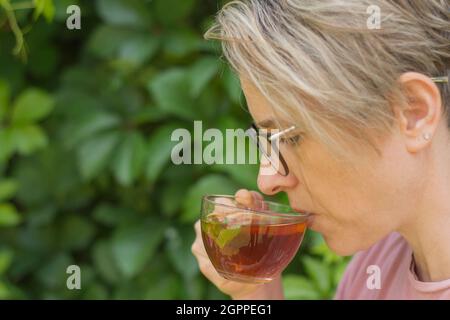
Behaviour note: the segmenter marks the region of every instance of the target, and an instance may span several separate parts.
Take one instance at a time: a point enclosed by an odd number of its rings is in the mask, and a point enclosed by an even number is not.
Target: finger
[[[267,205],[264,203],[264,199],[263,195],[256,191],[250,191],[252,195],[253,199],[253,204],[256,210],[257,209],[267,209]]]
[[[197,245],[196,246],[192,246],[191,250],[193,254],[196,258],[196,260],[197,258],[199,265],[201,261],[205,259],[208,260],[209,260],[209,258],[205,250],[201,247]]]
[[[197,260],[199,268],[202,274],[209,280],[214,283],[215,283],[220,276],[215,269],[212,264],[212,263],[204,250],[199,250],[198,246],[196,246],[193,250],[195,256]]]
[[[264,199],[263,195],[260,193],[256,191],[252,191],[254,190],[250,191],[252,195],[256,200],[263,201]]]
[[[203,256],[207,256],[207,253],[205,248],[203,242],[202,238],[197,238],[194,242],[191,247],[191,251],[195,254],[199,254]]]
[[[246,189],[241,189],[237,191],[235,195],[236,201],[242,204],[248,208],[257,209],[265,209],[266,207],[264,203],[264,198],[259,192],[255,191],[250,191]]]
[[[227,198],[223,197],[220,197],[216,199],[215,202],[214,214],[225,214],[233,212],[235,210],[234,208],[234,204],[232,200],[232,199]]]
[[[197,236],[201,234],[201,225],[200,220],[197,220],[194,225],[194,229],[196,233]]]
[[[220,276],[214,268],[213,268],[211,263],[209,262],[203,262],[199,263],[199,268],[202,274],[211,282],[217,286],[217,281],[220,280],[221,277]]]
[[[250,208],[253,206],[254,200],[255,198],[251,192],[246,189],[239,189],[235,194],[235,198],[237,202],[245,206]]]
[[[201,233],[201,227],[199,219],[194,225],[194,226],[196,233],[196,238],[191,247],[191,252],[197,257],[208,257],[203,241]]]

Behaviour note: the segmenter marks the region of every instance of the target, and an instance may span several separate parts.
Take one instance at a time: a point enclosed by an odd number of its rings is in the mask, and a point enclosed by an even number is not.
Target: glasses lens
[[[269,139],[270,135],[269,131],[264,129],[258,130],[252,128],[249,135],[253,141],[257,146],[263,156],[278,173],[284,176],[287,174],[286,168],[280,159],[281,159],[281,155],[279,151],[279,146],[278,139],[271,140]]]

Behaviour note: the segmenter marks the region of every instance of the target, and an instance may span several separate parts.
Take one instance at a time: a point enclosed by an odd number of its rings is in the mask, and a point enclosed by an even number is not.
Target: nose
[[[279,173],[269,165],[265,164],[261,161],[260,167],[257,180],[258,187],[260,191],[267,195],[274,195],[281,191],[284,191],[295,187],[298,181],[291,171],[287,176],[284,176]]]

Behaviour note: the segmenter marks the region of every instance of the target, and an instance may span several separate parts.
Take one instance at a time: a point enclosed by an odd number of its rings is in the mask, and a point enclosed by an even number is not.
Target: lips
[[[302,213],[306,213],[310,215],[307,218],[307,223],[308,227],[312,227],[310,226],[313,224],[316,214],[308,210],[304,209],[297,208],[293,207],[292,209],[297,212]]]
[[[313,214],[310,210],[303,209],[294,207],[292,207],[293,210],[300,213],[304,213]]]
[[[310,216],[308,216],[307,221],[307,225],[309,228],[313,228],[312,227],[314,223],[314,219],[315,221],[316,215],[314,214],[310,214]]]

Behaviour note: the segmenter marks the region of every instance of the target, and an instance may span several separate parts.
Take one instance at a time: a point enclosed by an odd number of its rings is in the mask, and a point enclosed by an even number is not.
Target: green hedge
[[[170,133],[176,128],[193,129],[193,120],[200,120],[209,128],[246,128],[251,120],[236,78],[220,57],[220,44],[203,41],[202,36],[220,5],[218,1],[178,0],[48,0],[26,1],[0,0],[0,298],[80,299],[176,299],[209,299],[225,297],[201,275],[189,249],[194,238],[193,222],[199,217],[200,196],[207,192],[231,193],[240,188],[256,189],[257,166],[253,165],[172,165]],[[283,275],[287,298],[294,299],[331,298],[347,261],[331,253],[317,234],[309,232],[300,252]],[[67,30],[66,25],[66,7],[77,3],[81,9],[82,30]],[[81,290],[68,290],[66,268],[72,264],[80,265],[82,275]],[[281,194],[276,200],[287,201]]]

